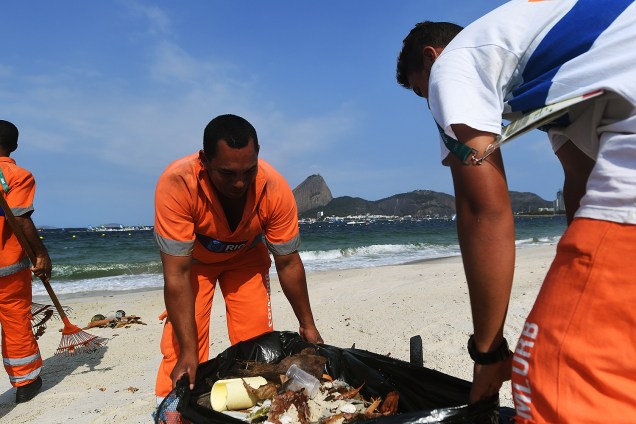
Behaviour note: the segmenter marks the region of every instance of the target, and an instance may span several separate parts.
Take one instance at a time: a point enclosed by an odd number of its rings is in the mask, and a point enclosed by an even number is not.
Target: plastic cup
[[[215,382],[211,390],[210,397],[210,402],[214,410],[218,412],[229,410],[238,410],[250,408],[255,405],[255,400],[250,397],[243,383],[245,383],[255,389],[267,383],[265,378],[259,376],[253,377],[227,379],[219,380]]]
[[[288,390],[299,391],[304,388],[309,398],[313,398],[319,390],[320,384],[319,380],[312,375],[303,370],[295,364],[292,364],[285,374],[289,379],[286,386]]]

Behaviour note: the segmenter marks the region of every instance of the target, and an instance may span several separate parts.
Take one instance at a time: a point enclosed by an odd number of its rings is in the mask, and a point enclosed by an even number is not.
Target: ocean
[[[300,224],[302,242],[300,253],[307,272],[401,264],[415,261],[460,255],[454,220],[446,219],[403,220],[378,219],[353,223],[338,222],[328,223],[323,221]],[[162,269],[158,250],[153,240],[153,230],[130,230],[104,231],[82,228],[42,229],[39,234],[49,251],[53,264],[51,284],[57,295],[66,294],[105,291],[118,291],[163,287]],[[566,228],[565,216],[515,216],[516,243],[519,248],[557,243]],[[33,295],[47,295],[44,287],[39,281],[34,280]],[[276,271],[272,265],[272,275]]]

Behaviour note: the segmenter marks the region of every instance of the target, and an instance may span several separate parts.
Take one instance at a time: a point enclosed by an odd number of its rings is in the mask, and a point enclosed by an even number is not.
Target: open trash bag
[[[271,332],[232,346],[213,359],[198,366],[194,390],[190,391],[185,379],[180,380],[173,392],[163,401],[154,415],[156,423],[178,423],[178,415],[194,424],[212,423],[219,424],[240,424],[245,422],[231,416],[202,407],[195,402],[197,398],[211,389],[206,379],[212,382],[232,376],[243,360],[277,363],[287,356],[297,354],[307,347],[316,347],[317,354],[327,358],[325,372],[335,379],[343,380],[354,388],[364,384],[360,393],[366,398],[384,397],[391,391],[399,391],[398,414],[358,422],[381,424],[466,423],[499,424],[499,397],[471,405],[467,405],[471,383],[467,381],[424,367],[363,350],[352,348],[341,348],[328,345],[312,345],[302,340],[298,333],[288,332]]]

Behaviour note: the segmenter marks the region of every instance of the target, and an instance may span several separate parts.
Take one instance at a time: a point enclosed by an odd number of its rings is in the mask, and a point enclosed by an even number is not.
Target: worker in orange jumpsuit
[[[292,191],[282,176],[270,165],[258,158],[259,146],[256,131],[248,121],[235,115],[221,115],[210,121],[204,131],[203,150],[174,162],[160,175],[155,194],[155,240],[160,249],[164,278],[164,293],[167,315],[161,342],[162,360],[157,376],[156,393],[159,399],[166,396],[183,374],[188,374],[191,387],[193,387],[198,364],[209,360],[209,327],[212,302],[217,281],[225,299],[228,334],[232,345],[273,330],[269,275],[272,254],[281,286],[299,322],[299,334],[310,343],[323,343],[314,321],[309,300],[304,267],[298,252],[300,241],[296,206]]]
[[[16,395],[16,403],[26,402],[36,396],[42,385],[40,374],[42,362],[38,346],[31,327],[32,280],[31,271],[47,283],[50,278],[52,266],[47,250],[38,235],[33,222],[30,217],[33,211],[33,201],[35,190],[35,180],[30,172],[16,165],[10,154],[17,149],[18,129],[8,121],[0,120],[0,189],[17,222],[36,255],[36,264],[29,270],[29,260],[8,223],[4,212],[0,207],[0,324],[2,328],[2,351],[3,363],[12,385],[17,388]]]

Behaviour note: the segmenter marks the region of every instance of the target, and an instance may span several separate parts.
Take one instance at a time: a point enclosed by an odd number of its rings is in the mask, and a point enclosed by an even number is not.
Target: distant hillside
[[[455,211],[455,202],[454,197],[445,193],[436,192],[428,190],[417,190],[412,192],[395,195],[375,202],[379,207],[383,215],[392,215],[401,216],[410,215],[419,217],[426,216],[451,216]]]
[[[455,200],[453,195],[427,190],[418,190],[411,192],[399,194],[375,201],[370,201],[356,197],[345,196],[332,198],[331,192],[323,178],[318,175],[312,175],[297,187],[294,191],[300,218],[316,218],[318,213],[322,212],[324,216],[337,216],[342,217],[350,215],[385,215],[423,217],[429,216],[434,217],[452,216],[455,212]],[[510,191],[513,213],[535,213],[541,208],[552,208],[552,201],[545,200],[533,193]]]
[[[527,192],[521,192],[509,191],[510,195],[513,212],[518,213],[536,212],[540,208],[550,208],[554,206],[552,201],[545,200],[533,193]]]

